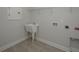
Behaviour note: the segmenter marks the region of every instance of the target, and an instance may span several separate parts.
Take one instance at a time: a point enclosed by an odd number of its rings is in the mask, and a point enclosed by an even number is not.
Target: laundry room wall
[[[13,44],[24,39],[26,36],[25,37],[24,25],[29,23],[30,22],[29,18],[30,20],[29,8],[22,8],[22,15],[20,19],[19,20],[15,19],[8,19],[8,7],[0,7],[0,47],[5,47]]]
[[[75,8],[65,7],[51,7],[45,8],[47,7],[44,7],[40,8],[34,8],[30,11],[32,12],[31,23],[35,22],[39,24],[39,38],[41,38],[41,40],[44,39],[44,41],[49,41],[57,44],[54,45],[58,44],[56,45],[64,46],[62,47],[58,47],[61,48],[66,47],[63,49],[69,51],[70,47],[70,37],[77,37],[75,36],[79,37],[79,33],[77,30],[77,33],[74,29],[75,25],[78,25],[79,21],[78,18],[79,20],[79,15],[78,17],[79,13],[79,8]],[[56,26],[52,24],[54,23],[58,24]],[[66,28],[67,25],[69,28]]]

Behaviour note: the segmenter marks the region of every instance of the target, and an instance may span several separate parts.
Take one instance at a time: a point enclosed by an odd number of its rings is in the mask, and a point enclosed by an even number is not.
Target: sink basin
[[[27,24],[25,25],[26,31],[27,32],[37,32],[38,26],[38,24]]]

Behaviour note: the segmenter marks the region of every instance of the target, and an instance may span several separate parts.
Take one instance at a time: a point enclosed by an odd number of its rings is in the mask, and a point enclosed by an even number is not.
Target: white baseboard
[[[78,48],[74,48],[72,47],[71,51],[74,52],[79,52],[79,49]]]
[[[39,38],[38,40],[51,46],[53,46],[64,51],[68,52],[69,50],[69,48],[56,43],[43,39]]]
[[[4,46],[0,47],[0,51],[4,51],[4,50],[13,46],[25,40],[26,39],[28,38],[26,37],[24,38],[23,38],[12,43],[10,43]]]

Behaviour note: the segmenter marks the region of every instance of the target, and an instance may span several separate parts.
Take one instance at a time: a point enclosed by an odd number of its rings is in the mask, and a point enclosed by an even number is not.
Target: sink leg
[[[35,37],[35,33],[32,33],[32,43],[34,41]]]

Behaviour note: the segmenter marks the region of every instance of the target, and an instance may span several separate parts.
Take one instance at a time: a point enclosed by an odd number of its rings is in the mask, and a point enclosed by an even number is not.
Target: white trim
[[[71,51],[74,52],[79,52],[79,49],[78,48],[74,48],[72,47]]]
[[[51,46],[53,46],[64,51],[68,52],[69,50],[69,48],[56,43],[43,39],[39,38],[38,40]]]
[[[18,40],[12,43],[10,43],[4,46],[0,47],[0,51],[4,51],[4,50],[13,46],[25,40],[26,39],[28,38],[26,36],[25,38]]]

